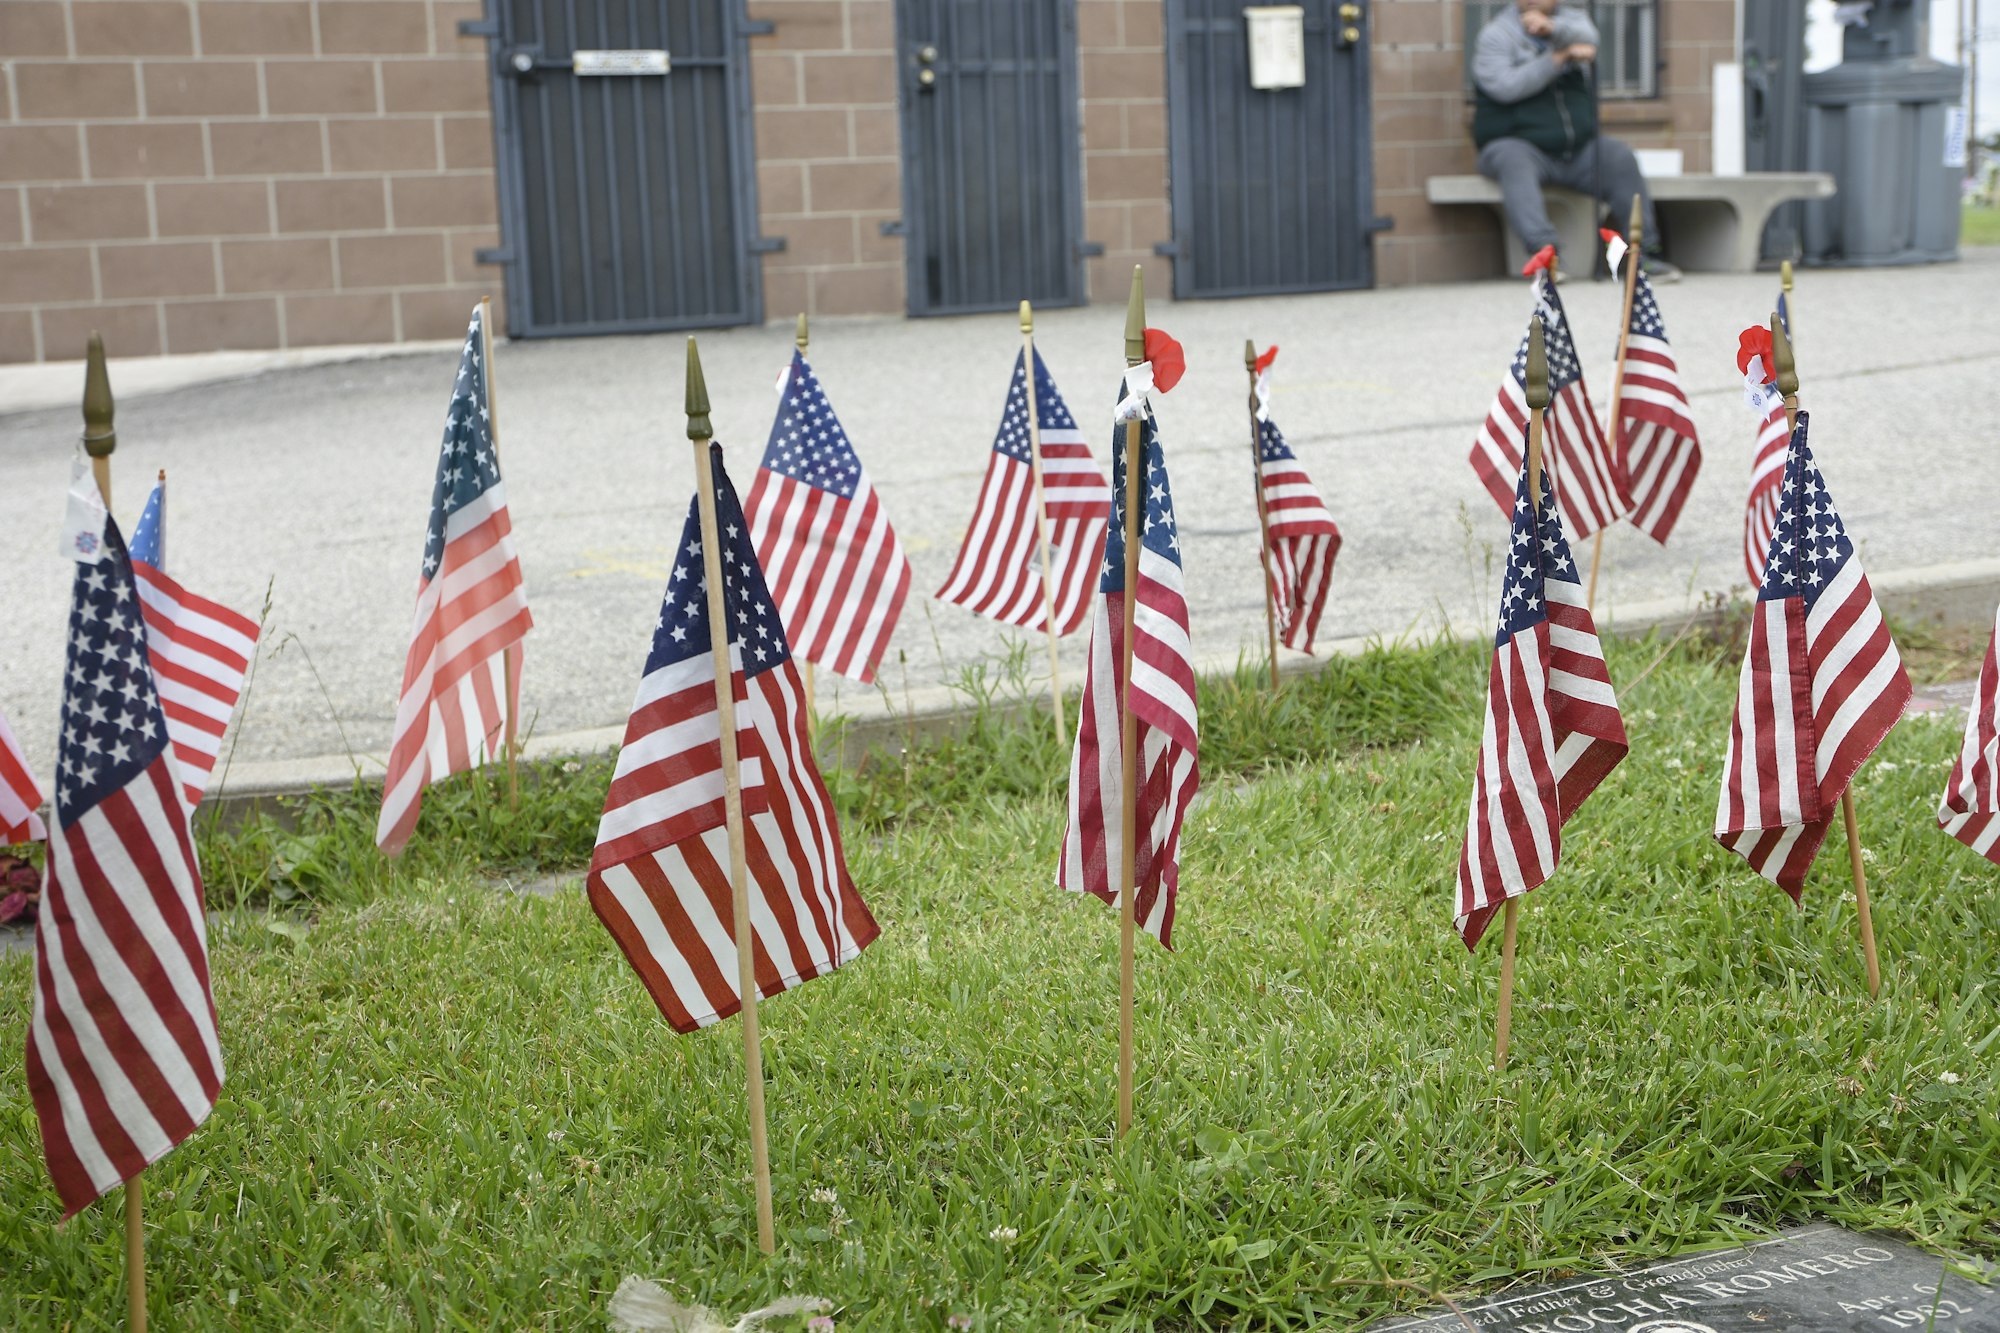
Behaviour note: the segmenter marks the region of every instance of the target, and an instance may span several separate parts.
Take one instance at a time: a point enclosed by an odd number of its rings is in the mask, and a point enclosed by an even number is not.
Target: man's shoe
[[[1678,266],[1656,255],[1649,254],[1642,257],[1640,266],[1650,282],[1656,284],[1678,282],[1684,274]]]

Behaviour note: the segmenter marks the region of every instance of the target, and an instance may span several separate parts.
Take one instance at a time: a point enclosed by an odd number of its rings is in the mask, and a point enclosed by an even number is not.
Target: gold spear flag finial
[[[99,334],[93,330],[89,338],[82,410],[85,426],[82,441],[89,456],[95,459],[109,458],[115,450],[117,441],[114,423],[114,402],[109,381],[103,342]]]
[[[1257,355],[1254,340],[1246,339],[1245,350],[1245,368],[1255,375]]]
[[[795,344],[801,356],[807,351],[809,338],[807,315],[802,311],[797,317],[795,333]]]
[[[1135,264],[1133,273],[1125,327],[1125,349],[1128,366],[1135,366],[1145,361],[1144,338],[1146,324],[1143,267]]]
[[[1019,304],[1019,319],[1020,329],[1024,336],[1032,334],[1033,328],[1033,317],[1031,303],[1024,298]]]
[[[1539,316],[1531,323],[1526,364],[1526,401],[1532,412],[1540,412],[1546,408],[1550,400],[1544,328]]]
[[[690,336],[687,341],[685,411],[688,419],[687,434],[690,440],[699,441],[713,439],[713,430],[710,418],[710,404],[695,337]]]
[[[1640,197],[1635,194],[1631,206],[1628,227],[1628,242],[1635,252],[1641,250],[1644,233],[1643,214]]]
[[[1777,384],[1781,394],[1789,398],[1795,396],[1800,388],[1791,345],[1780,318],[1773,312],[1770,321]]]

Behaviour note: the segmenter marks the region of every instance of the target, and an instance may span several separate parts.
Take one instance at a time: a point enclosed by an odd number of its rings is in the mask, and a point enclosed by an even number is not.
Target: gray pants
[[[1550,156],[1523,139],[1501,138],[1489,142],[1478,152],[1479,173],[1500,183],[1506,217],[1530,254],[1559,241],[1558,232],[1550,220],[1541,190],[1547,184],[1594,195],[1610,209],[1611,224],[1623,232],[1635,194],[1640,199],[1647,249],[1658,249],[1658,234],[1653,205],[1632,149],[1621,141],[1598,136],[1569,161]],[[1593,267],[1584,256],[1562,256],[1570,267],[1583,270]]]

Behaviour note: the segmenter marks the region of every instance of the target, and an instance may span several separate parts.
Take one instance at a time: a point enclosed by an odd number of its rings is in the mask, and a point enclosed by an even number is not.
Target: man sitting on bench
[[[1558,0],[1516,0],[1516,8],[1501,10],[1478,35],[1473,68],[1477,99],[1473,127],[1480,173],[1500,184],[1506,216],[1530,254],[1559,241],[1541,193],[1544,185],[1556,185],[1591,195],[1610,208],[1613,225],[1623,230],[1635,194],[1641,202],[1647,253],[1641,266],[1653,283],[1678,279],[1680,270],[1659,257],[1653,205],[1632,149],[1623,142],[1598,135],[1596,97],[1585,69],[1596,58],[1599,35],[1589,15]],[[1587,272],[1595,266],[1594,256],[1560,255],[1561,259]]]

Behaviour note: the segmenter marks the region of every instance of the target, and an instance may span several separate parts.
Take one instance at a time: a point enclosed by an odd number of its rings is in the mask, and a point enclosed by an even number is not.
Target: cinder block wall
[[[473,250],[497,243],[484,41],[457,37],[457,21],[480,15],[477,0],[0,0],[0,361],[80,358],[89,329],[101,329],[114,356],[455,337],[480,294],[499,296],[498,273],[475,264]]]
[[[1377,236],[1378,284],[1386,286],[1500,275],[1503,253],[1500,226],[1489,208],[1434,208],[1425,199],[1425,182],[1431,175],[1471,173],[1477,169],[1470,135],[1471,107],[1464,86],[1464,12],[1462,0],[1373,0],[1370,7],[1377,212],[1395,218],[1395,229]],[[1733,60],[1736,0],[1662,0],[1660,96],[1653,100],[1605,102],[1603,131],[1638,147],[1681,148],[1689,173],[1707,172],[1712,164],[1710,88],[1714,63]]]

